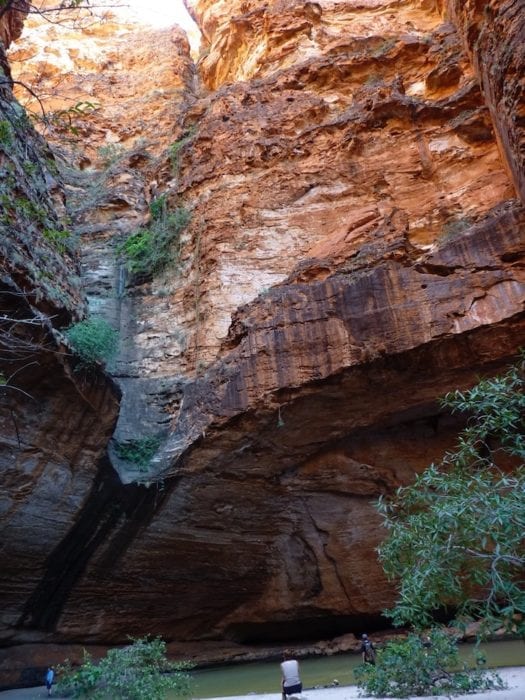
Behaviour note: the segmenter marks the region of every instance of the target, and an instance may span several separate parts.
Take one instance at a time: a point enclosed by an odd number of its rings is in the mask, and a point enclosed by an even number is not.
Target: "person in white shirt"
[[[282,681],[281,685],[282,689],[282,700],[287,700],[287,695],[291,695],[302,692],[302,685],[299,673],[299,662],[293,658],[293,653],[287,650],[283,654],[283,662],[281,663]]]

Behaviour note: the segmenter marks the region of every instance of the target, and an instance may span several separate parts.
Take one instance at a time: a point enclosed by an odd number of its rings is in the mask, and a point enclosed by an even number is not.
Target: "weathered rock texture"
[[[29,9],[29,2],[26,0],[21,0],[16,3],[17,11],[10,11],[9,6],[13,4],[12,2],[8,3],[3,3],[3,7],[0,11],[0,41],[2,42],[4,50],[8,48],[12,41],[14,41],[21,35],[24,25],[25,18]]]
[[[71,470],[70,445],[81,460],[60,518],[29,494],[22,502],[34,515],[60,521],[47,542],[23,514],[11,537],[3,641],[119,643],[129,634],[156,633],[178,642],[227,640],[241,644],[313,639],[382,626],[380,611],[393,602],[394,590],[381,573],[374,550],[383,535],[371,501],[406,482],[453,443],[459,421],[441,413],[435,400],[445,392],[503,368],[525,341],[523,260],[525,212],[519,199],[523,156],[520,145],[523,102],[518,69],[505,69],[505,83],[493,83],[486,47],[467,27],[484,28],[476,3],[319,1],[187,0],[204,36],[195,74],[182,36],[165,32],[146,34],[156,50],[152,52],[129,27],[110,47],[92,30],[100,49],[98,59],[68,51],[74,70],[63,77],[71,102],[98,100],[100,107],[81,117],[75,162],[83,172],[66,171],[71,216],[82,236],[82,263],[89,304],[121,328],[121,352],[112,373],[122,393],[120,416],[105,460],[90,469],[80,463],[91,453],[95,462],[112,421],[114,396],[90,384],[97,401],[99,428],[91,426],[65,388],[54,393],[53,425],[60,425],[65,404],[91,437],[65,435],[63,470]],[[149,223],[148,205],[163,193],[171,208],[183,205],[192,212],[176,262],[151,280],[138,284],[125,275],[117,246],[137,226]],[[522,17],[505,1],[488,3],[508,47],[508,65],[519,66]],[[117,444],[150,436],[163,440],[147,467],[125,462]],[[162,100],[149,83],[137,96],[134,79],[147,74],[152,55],[161,69]],[[96,147],[117,141],[128,148],[103,171]],[[27,458],[20,450],[13,483],[22,478]],[[50,495],[65,489],[46,480]],[[88,138],[87,155],[78,154],[78,145]],[[19,42],[14,57],[30,50]]]
[[[525,13],[522,3],[517,0],[483,2],[448,0],[443,4],[457,27],[470,54],[476,74],[480,80],[486,103],[490,111],[502,155],[521,199],[525,199],[525,109],[524,104],[525,82]]]
[[[24,109],[14,100],[7,74],[6,81],[0,87],[0,486],[0,512],[2,550],[6,560],[0,570],[0,586],[2,593],[2,643],[8,641],[20,620],[20,604],[34,595],[35,583],[45,574],[45,562],[69,531],[79,509],[86,500],[97,472],[97,465],[113,430],[118,408],[118,389],[96,369],[87,377],[74,373],[70,351],[60,330],[81,319],[85,312],[85,300],[81,287],[79,259],[74,233],[66,228],[63,190],[54,156],[42,137],[34,131]],[[19,680],[17,666],[12,664],[9,652],[1,683]],[[17,37],[11,33],[18,23],[7,21],[2,30],[6,43]]]

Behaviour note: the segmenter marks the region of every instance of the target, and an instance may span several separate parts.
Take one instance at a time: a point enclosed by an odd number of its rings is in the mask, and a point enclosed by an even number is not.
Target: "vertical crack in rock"
[[[84,574],[92,558],[103,544],[106,548],[105,554],[97,563],[97,571],[109,575],[112,569],[137,536],[140,530],[148,525],[170,492],[171,488],[165,487],[161,492],[156,488],[147,489],[142,486],[133,485],[123,486],[109,463],[104,463],[99,469],[91,490],[71,529],[46,560],[44,567],[45,571],[39,584],[27,602],[17,626],[48,631],[53,631],[71,591],[80,577]]]
[[[314,530],[317,534],[322,544],[322,550],[327,560],[331,563],[335,577],[338,582],[341,589],[346,595],[347,599],[350,600],[345,584],[344,579],[340,574],[335,558],[329,553],[329,549],[330,531],[326,528],[324,528],[318,524],[308,505],[307,499],[303,498],[301,499],[305,511],[310,520]],[[317,575],[319,579],[319,589],[318,594],[322,589],[321,578],[319,572],[319,564],[317,564]]]
[[[472,58],[473,66],[483,88],[486,103],[490,112],[501,154],[520,198],[525,203],[525,122],[523,109],[525,90],[525,16],[521,0],[492,0],[482,3],[459,0],[447,0],[444,4],[453,20]]]

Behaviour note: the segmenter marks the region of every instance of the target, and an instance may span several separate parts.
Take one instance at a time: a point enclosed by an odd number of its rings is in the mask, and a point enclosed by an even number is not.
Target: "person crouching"
[[[292,652],[288,650],[283,652],[283,662],[281,663],[282,681],[281,685],[282,689],[282,700],[287,700],[287,696],[302,692],[302,685],[299,673],[299,664],[297,660],[293,658]]]

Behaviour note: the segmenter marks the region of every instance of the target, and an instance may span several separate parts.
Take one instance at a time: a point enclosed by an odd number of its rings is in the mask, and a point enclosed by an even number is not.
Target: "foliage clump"
[[[159,221],[166,215],[167,211],[167,198],[166,194],[163,194],[158,197],[152,200],[149,207],[151,216],[154,221]]]
[[[124,260],[128,271],[131,275],[134,282],[146,280],[150,278],[178,260],[180,249],[180,235],[189,222],[190,214],[185,208],[179,207],[172,212],[168,210],[165,198],[161,197],[152,203],[150,209],[153,218],[148,228],[140,229],[130,236],[118,247],[117,252]]]
[[[115,163],[121,159],[125,155],[126,151],[123,145],[118,143],[109,143],[109,144],[102,146],[98,149],[98,154],[104,166],[104,167],[108,168]]]
[[[358,685],[368,695],[375,697],[390,697],[403,698],[415,695],[445,695],[471,693],[479,690],[500,689],[505,687],[497,674],[478,668],[470,668],[464,663],[460,663],[456,639],[439,628],[433,628],[424,642],[417,634],[412,633],[403,639],[388,641],[383,649],[378,650],[376,664],[363,664],[356,668],[354,672]],[[475,661],[477,665],[485,662],[479,654]]]
[[[463,216],[463,217],[451,219],[445,223],[442,228],[442,236],[445,238],[451,238],[455,237],[464,232],[472,226],[473,222],[471,218],[467,216]]]
[[[75,121],[88,115],[99,108],[99,105],[93,103],[88,101],[81,101],[66,108],[54,111],[47,114],[45,121],[47,124],[55,127],[60,130],[67,131],[76,136],[80,136],[80,128],[76,126]],[[102,146],[99,150],[99,155],[101,150],[106,147]]]
[[[43,231],[43,236],[59,253],[66,253],[70,248],[73,240],[70,232],[64,229],[46,228]]]
[[[115,447],[115,451],[120,458],[133,464],[136,464],[139,469],[147,469],[152,458],[162,443],[162,439],[157,436],[150,436],[148,437],[140,438],[123,442],[116,442]]]
[[[169,662],[166,657],[166,645],[160,638],[150,639],[135,639],[132,644],[123,648],[113,649],[97,664],[86,651],[82,665],[76,669],[68,661],[58,669],[59,681],[57,689],[61,696],[76,698],[88,698],[95,700],[164,700],[168,691],[180,696],[189,696],[191,691],[190,663],[182,662]]]
[[[99,317],[91,317],[70,327],[65,333],[75,353],[80,360],[79,368],[88,368],[96,365],[100,363],[105,364],[115,356],[118,346],[118,333],[109,324],[106,320]]]
[[[180,159],[184,149],[187,144],[190,143],[195,135],[196,126],[192,125],[188,130],[185,136],[174,142],[169,146],[169,155],[172,171],[174,175],[177,175],[180,165]]]
[[[438,610],[445,609],[456,614],[456,622],[461,625],[473,619],[481,621],[480,637],[503,626],[507,631],[525,636],[525,581],[523,575],[525,563],[525,355],[503,376],[483,380],[467,392],[457,391],[447,394],[442,401],[444,407],[469,414],[467,426],[460,434],[456,450],[446,454],[440,464],[433,464],[409,486],[398,489],[393,501],[380,500],[378,508],[390,533],[379,549],[380,560],[388,577],[399,580],[399,597],[394,609],[388,612],[396,625],[410,624],[419,627],[431,624]]]
[[[11,146],[13,139],[13,131],[10,122],[7,120],[0,120],[0,143],[6,146]]]

